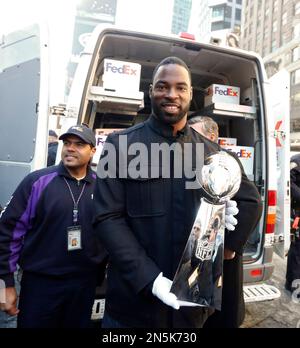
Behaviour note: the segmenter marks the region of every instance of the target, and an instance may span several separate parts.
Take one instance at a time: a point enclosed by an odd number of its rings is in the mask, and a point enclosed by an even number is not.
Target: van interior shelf
[[[100,86],[91,86],[88,96],[88,99],[100,103],[101,112],[112,112],[116,111],[125,110],[129,112],[136,112],[140,110],[144,107],[144,93],[139,91],[124,91],[108,90]]]
[[[219,115],[226,116],[241,117],[245,118],[256,119],[256,107],[254,106],[250,106],[237,104],[223,103],[214,103],[201,109],[201,113],[202,113],[209,116],[212,115]]]

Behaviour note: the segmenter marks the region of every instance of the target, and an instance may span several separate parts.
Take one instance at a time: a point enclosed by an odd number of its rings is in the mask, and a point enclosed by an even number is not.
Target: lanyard
[[[70,192],[73,203],[73,224],[75,225],[78,221],[78,205],[81,198],[84,192],[86,184],[86,182],[85,182],[78,198],[76,202],[72,191],[70,186],[68,182],[64,176],[63,180],[64,179],[67,185]]]

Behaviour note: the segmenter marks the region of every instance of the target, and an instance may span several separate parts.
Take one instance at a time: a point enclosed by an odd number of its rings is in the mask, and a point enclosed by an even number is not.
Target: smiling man
[[[194,131],[187,123],[187,115],[192,97],[192,84],[190,72],[186,64],[178,57],[168,57],[161,61],[154,70],[152,84],[149,90],[152,108],[152,113],[148,120],[135,126],[108,136],[100,161],[94,197],[95,211],[94,224],[96,232],[109,254],[106,300],[106,305],[102,328],[134,328],[138,327],[149,328],[200,328],[212,311],[209,307],[180,307],[175,295],[169,291],[199,208],[202,192],[199,186],[193,189],[188,189],[186,184],[191,180],[183,169],[174,171],[175,163],[179,163],[176,157],[186,153],[183,151],[172,151],[168,159],[163,159],[159,155],[143,164],[145,173],[150,173],[148,177],[136,175],[124,175],[124,163],[127,163],[128,174],[133,173],[131,163],[132,151],[127,151],[133,145],[142,143],[149,153],[154,145],[167,145],[172,149],[192,148],[193,150],[186,167],[188,173],[194,172],[196,145],[203,144],[202,158],[221,149],[219,146]],[[233,199],[237,201],[242,217],[236,227],[240,237],[234,245],[229,237],[228,242],[235,252],[241,252],[248,235],[256,224],[260,215],[260,202],[259,195],[254,185],[243,176],[241,188]],[[117,171],[116,176],[105,176],[105,166],[101,165],[101,160],[106,161],[105,154],[113,146],[118,154],[127,154],[128,158],[123,163],[117,162],[115,167]],[[120,146],[120,138],[126,136],[126,145]],[[164,172],[167,166],[170,170]]]
[[[58,166],[53,166],[30,173],[21,183],[16,190],[1,216],[0,221],[0,279],[5,282],[6,303],[0,305],[0,309],[11,315],[18,315],[18,327],[25,328],[48,328],[89,327],[90,319],[95,293],[97,269],[105,254],[99,243],[94,236],[91,223],[92,215],[92,198],[95,180],[95,176],[90,169],[89,164],[95,152],[96,141],[92,130],[83,125],[71,127],[67,132],[59,137],[63,140],[62,161]],[[18,308],[13,276],[17,262],[23,271],[19,304]]]

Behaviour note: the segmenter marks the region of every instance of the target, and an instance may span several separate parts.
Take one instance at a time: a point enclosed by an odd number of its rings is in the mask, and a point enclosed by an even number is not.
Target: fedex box
[[[240,89],[241,88],[232,86],[216,84],[213,84],[207,88],[206,91],[207,93],[205,97],[204,104],[206,106],[207,106],[214,103],[223,103],[238,104],[239,106],[240,100]]]
[[[223,137],[219,137],[218,139],[218,143],[221,147],[232,146],[236,146],[237,144],[237,138],[231,138]]]
[[[126,91],[131,91],[135,92],[140,90],[140,85],[141,65],[136,63],[129,62],[110,59],[104,59],[104,71],[102,76],[103,84],[103,88],[114,91],[119,91],[117,90]]]
[[[111,133],[122,130],[123,129],[118,129],[107,128],[103,129],[97,129],[95,130],[96,144],[96,151],[93,157],[92,163],[97,165],[99,161],[103,148],[105,142],[108,135]]]
[[[236,154],[240,161],[243,166],[246,175],[251,179],[253,176],[254,153],[254,147],[242,146],[222,146],[226,149]]]

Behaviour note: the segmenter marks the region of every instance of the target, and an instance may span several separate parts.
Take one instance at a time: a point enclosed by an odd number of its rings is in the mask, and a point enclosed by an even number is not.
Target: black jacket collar
[[[146,121],[154,132],[166,138],[171,138],[175,139],[183,136],[187,136],[190,135],[190,128],[187,123],[185,125],[181,130],[180,129],[174,137],[173,132],[173,128],[170,124],[166,124],[161,121],[153,114],[151,114],[151,115],[147,121]]]
[[[70,179],[75,180],[77,179],[73,177],[69,174],[69,173],[65,166],[64,165],[62,161],[61,161],[58,166],[58,175],[63,176]],[[86,176],[81,180],[88,182],[89,183],[93,183],[94,180],[96,175],[88,165],[87,172]]]

